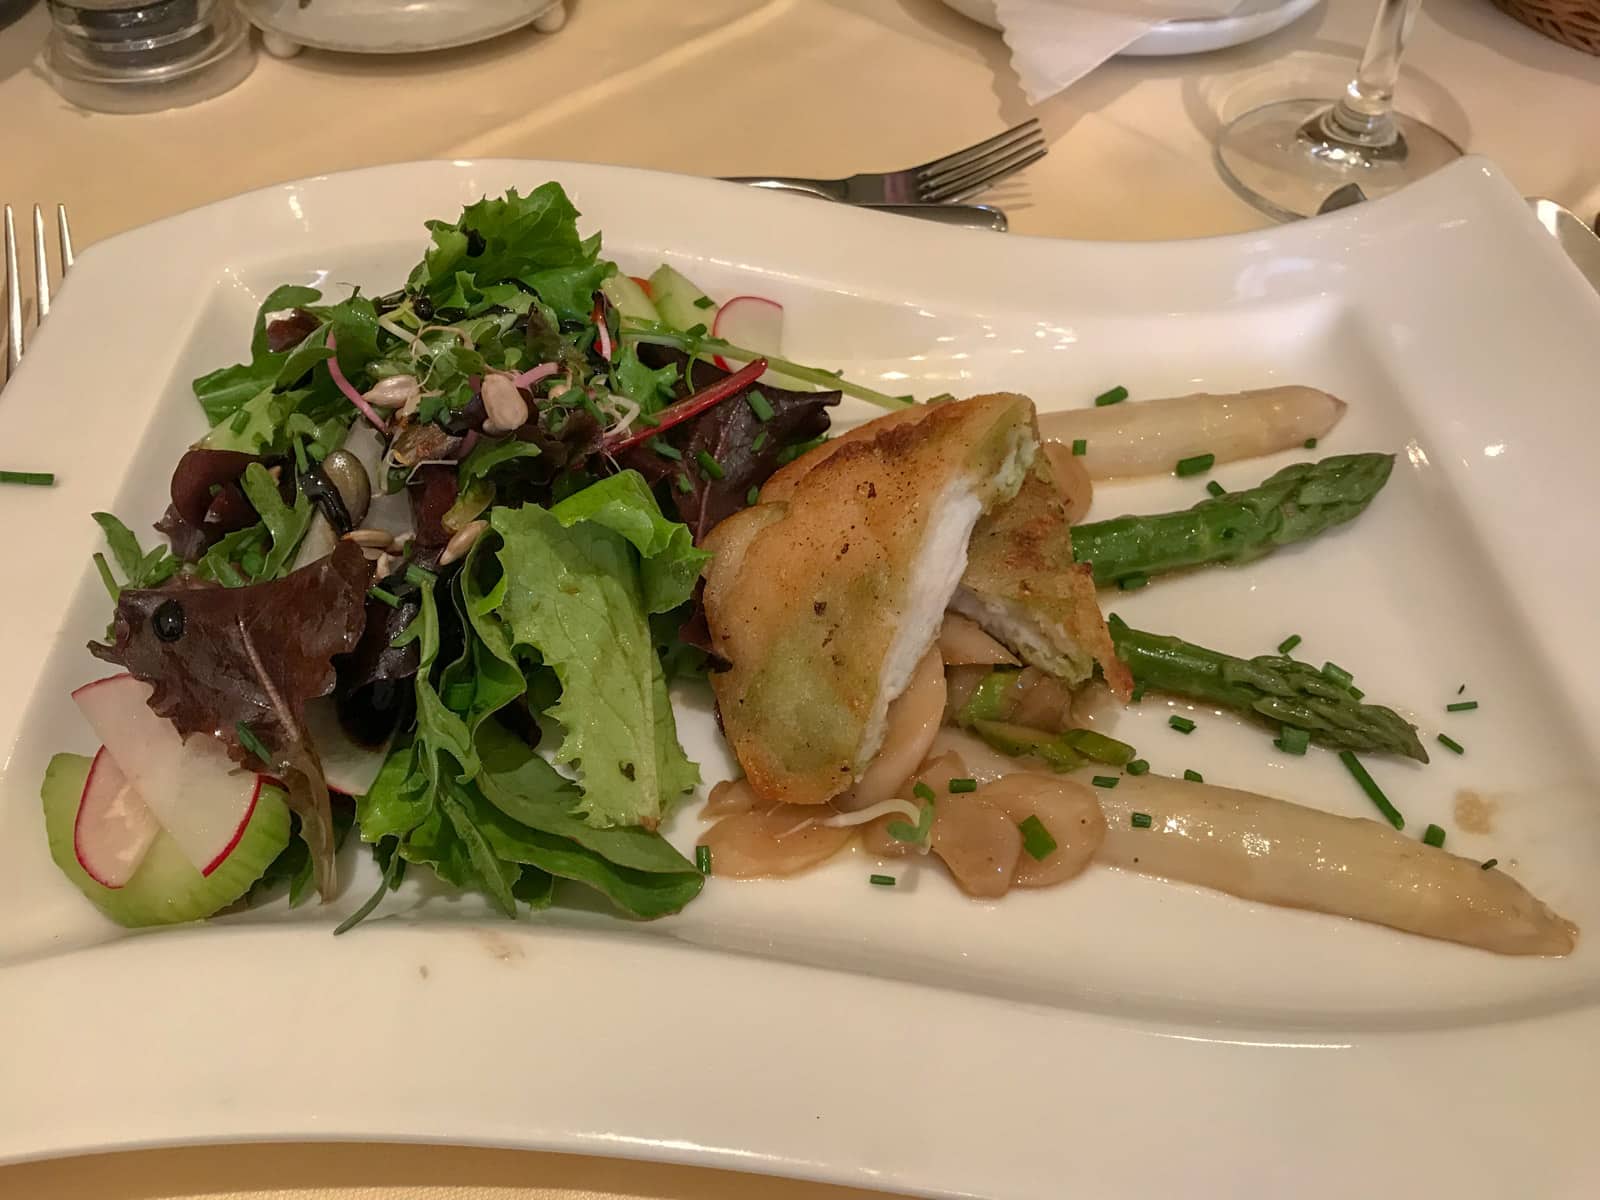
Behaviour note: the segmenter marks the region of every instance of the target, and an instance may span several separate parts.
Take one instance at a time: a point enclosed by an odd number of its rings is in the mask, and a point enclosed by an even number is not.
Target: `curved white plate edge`
[[[1100,1178],[1085,1194],[1184,1195],[1199,1161],[1246,1193],[1281,1172],[1257,1156],[1242,1164],[1226,1150],[1303,1145],[1302,1112],[1314,1107],[1317,1143],[1344,1149],[1340,1163],[1319,1163],[1318,1195],[1332,1195],[1363,1178],[1381,1147],[1431,1145],[1446,1120],[1455,1131],[1475,1126],[1462,1098],[1482,1090],[1513,1096],[1530,1081],[1570,1100],[1559,1122],[1527,1105],[1489,1104],[1494,1133],[1529,1152],[1575,1146],[1596,1166],[1594,1147],[1576,1139],[1595,1088],[1592,1013],[1563,1013],[1486,1043],[1471,1030],[1344,1039],[1233,1039],[1149,1031],[1029,1006],[879,980],[865,1008],[861,988],[831,972],[786,964],[723,962],[710,997],[671,947],[637,943],[626,957],[564,938],[542,941],[537,963],[561,980],[551,988],[520,972],[522,959],[483,969],[495,942],[378,924],[356,938],[293,949],[314,980],[334,980],[346,1012],[400,1011],[400,1034],[449,1014],[470,1014],[474,1037],[448,1043],[465,1057],[415,1076],[420,1091],[397,1117],[394,1078],[365,1064],[381,1059],[381,1046],[363,1047],[362,1066],[341,1080],[338,1098],[308,1106],[306,1086],[264,1087],[262,1080],[302,1078],[349,1057],[350,1033],[326,1020],[292,1023],[283,1040],[255,1036],[224,1062],[201,1062],[184,1047],[282,1026],[294,986],[219,996],[170,988],[173,968],[194,972],[193,956],[174,937],[125,955],[115,978],[126,993],[162,995],[161,1012],[119,1012],[87,1029],[44,999],[65,987],[105,982],[69,959],[54,962],[42,987],[5,1003],[31,1033],[13,1060],[17,1078],[59,1081],[28,1096],[27,1119],[0,1129],[0,1160],[188,1142],[194,1112],[207,1112],[205,1141],[406,1140],[533,1148],[679,1161],[943,1195],[1056,1196],[1063,1145],[996,1099],[1016,1089],[1019,1074],[1062,1082],[1029,1098],[1073,1122],[1071,1166]],[[1389,1185],[1445,1188],[1494,1178],[1504,1163],[1493,1142],[1451,1143],[1449,1156],[1407,1152],[1385,1167]],[[141,1079],[158,1069],[163,1088],[138,1106],[85,1104],[79,1077],[50,1072],[63,1036],[90,1060]],[[555,1084],[533,1100],[502,1071],[506,1046]],[[1158,1133],[1162,1155],[1084,1159],[1082,1145],[1137,1147]],[[803,1064],[788,1054],[788,1034],[820,1023],[833,1036],[807,1040]],[[597,1062],[575,1031],[598,1027],[618,1036]],[[717,1116],[703,1122],[684,1084],[710,1089]],[[650,979],[649,1010],[673,1036],[639,1020],[639,979]],[[1221,1079],[1235,1091],[1271,1093],[1210,1108]],[[600,1068],[623,1078],[611,1086],[563,1088]],[[674,1011],[658,1002],[677,988],[689,1003]],[[0,975],[0,1001],[26,984]],[[1089,1105],[1071,1081],[1095,1081]],[[648,1061],[648,1073],[628,1077],[629,1061]],[[740,1058],[717,1058],[716,1047],[731,1046]],[[497,940],[499,925],[473,931]],[[856,1025],[836,1014],[863,1012]]]
[[[1282,237],[1282,235],[1291,234],[1298,235],[1305,234],[1307,227],[1301,227],[1301,229],[1291,230],[1274,230],[1274,237]],[[1376,219],[1376,213],[1378,213],[1379,206],[1373,206],[1373,210],[1372,210],[1362,214],[1363,218],[1368,219]],[[739,1160],[735,1160],[729,1164],[732,1165],[737,1166],[740,1165],[750,1165],[750,1163],[740,1157]],[[891,1179],[890,1182],[894,1182],[894,1186],[902,1186],[901,1179]],[[1406,197],[1398,197],[1390,202],[1383,202],[1386,203],[1398,203]],[[770,962],[765,965],[762,965],[762,970],[771,970]],[[981,1006],[990,1006],[994,1005],[994,1002],[983,1002]],[[902,1179],[909,1184],[910,1180],[909,1176],[902,1176]],[[557,170],[568,170],[568,168],[563,168],[563,166],[551,165],[553,166],[557,166]],[[317,1133],[317,1130],[307,1130],[307,1133],[313,1134]],[[1177,249],[1172,246],[1168,246],[1167,251],[1176,250]],[[0,982],[3,982],[3,977],[6,973],[0,973]],[[378,168],[378,170],[392,170],[392,168]],[[338,962],[338,960],[331,960],[330,967],[334,962]],[[518,168],[523,168],[524,165],[517,164]],[[1061,1019],[1058,1012],[1055,1019]],[[1243,237],[1253,237],[1253,235],[1243,235]],[[648,1150],[653,1155],[656,1150]],[[3,422],[3,416],[0,416],[0,422]],[[341,950],[346,950],[348,947],[341,947]],[[793,1162],[800,1162],[797,1157]],[[133,235],[125,235],[125,237],[133,237]],[[426,1130],[422,1136],[426,1136],[427,1131]],[[882,231],[884,232],[888,232],[888,228]],[[843,214],[838,214],[838,216],[843,216]],[[110,245],[110,243],[106,243],[106,245]],[[94,251],[92,247],[90,251]],[[859,1178],[855,1180],[859,1182]],[[0,408],[4,408],[1,405]]]

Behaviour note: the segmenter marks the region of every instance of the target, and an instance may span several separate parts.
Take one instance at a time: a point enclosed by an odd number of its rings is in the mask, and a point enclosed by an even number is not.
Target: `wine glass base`
[[[1215,153],[1221,175],[1243,199],[1277,219],[1288,220],[1316,215],[1331,193],[1354,182],[1368,199],[1375,199],[1412,183],[1460,156],[1462,151],[1451,139],[1428,124],[1399,112],[1392,115],[1395,138],[1382,143],[1365,145],[1329,134],[1325,116],[1333,106],[1328,100],[1306,99],[1274,102],[1244,113],[1222,131]]]

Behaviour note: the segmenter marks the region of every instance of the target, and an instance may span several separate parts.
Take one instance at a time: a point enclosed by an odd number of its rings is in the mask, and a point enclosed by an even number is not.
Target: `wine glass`
[[[1393,98],[1402,51],[1421,0],[1379,0],[1378,12],[1358,70],[1339,100],[1294,99],[1270,103],[1246,112],[1223,129],[1215,152],[1221,175],[1243,198],[1279,220],[1315,215],[1334,192],[1356,183],[1365,197],[1372,200],[1413,182],[1460,156],[1462,151],[1449,137],[1419,119],[1393,110]]]

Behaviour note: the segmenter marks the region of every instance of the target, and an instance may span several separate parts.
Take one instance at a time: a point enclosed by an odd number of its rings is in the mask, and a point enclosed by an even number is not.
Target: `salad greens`
[[[410,864],[484,896],[507,915],[561,901],[558,879],[586,885],[625,913],[648,918],[675,911],[698,894],[704,875],[657,832],[700,777],[679,742],[667,682],[705,666],[693,632],[696,588],[706,557],[695,539],[723,516],[751,502],[774,469],[821,438],[842,388],[892,406],[905,402],[793,363],[785,371],[821,391],[760,387],[761,355],[659,320],[643,286],[619,276],[557,183],[469,204],[455,221],[428,221],[429,245],[398,292],[328,301],[316,288],[285,284],[264,297],[252,327],[247,360],[201,375],[192,387],[211,431],[178,461],[161,530],[172,546],[147,551],[116,517],[97,513],[121,578],[101,554],[95,560],[118,611],[100,654],[155,688],[151,705],[186,732],[214,734],[241,765],[284,779],[298,835],[256,883],[254,897],[287,882],[292,901],[335,892],[333,848],[349,829],[374,848],[385,882],[354,920],[376,909]],[[330,694],[348,743],[386,746],[377,775],[349,785],[322,764],[347,760],[349,746],[313,742],[301,705]],[[731,373],[712,359],[724,352],[750,366]],[[371,486],[345,490],[352,462]],[[481,393],[496,376],[494,413]]]

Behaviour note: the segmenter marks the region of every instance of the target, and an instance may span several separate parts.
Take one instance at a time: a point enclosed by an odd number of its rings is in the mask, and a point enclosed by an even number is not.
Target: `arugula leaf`
[[[264,574],[270,535],[265,525],[259,522],[221,537],[196,563],[196,577],[235,587],[258,581]]]
[[[511,438],[503,440],[487,440],[480,442],[462,462],[458,470],[458,486],[464,487],[474,480],[484,478],[497,467],[507,462],[523,458],[537,457],[541,452],[536,444]]]
[[[612,476],[611,487],[590,497],[591,486],[548,511],[534,506],[494,509],[490,521],[503,540],[499,554],[507,582],[500,608],[516,643],[536,649],[561,681],[562,697],[548,712],[566,731],[555,762],[573,766],[583,787],[577,810],[594,826],[654,825],[699,777],[680,747],[646,616],[637,544],[607,524],[620,525],[662,557],[685,561],[679,540],[612,494],[620,486]],[[657,580],[658,601],[669,589]]]
[[[159,586],[173,576],[181,564],[163,547],[155,547],[147,555],[142,549],[135,534],[114,515],[98,511],[91,515],[104,533],[113,555],[126,581],[121,586],[131,588],[150,588]],[[117,599],[117,592],[113,592],[113,599]]]
[[[676,400],[680,369],[676,362],[669,361],[659,368],[651,368],[640,361],[636,342],[628,341],[616,354],[610,374],[617,391],[640,406],[641,412],[647,415],[653,414]]]
[[[289,354],[270,350],[266,331],[268,314],[317,303],[322,294],[314,288],[287,284],[273,290],[258,309],[252,332],[250,362],[218,369],[194,380],[193,390],[210,424],[216,426],[233,415],[245,404],[273,386]]]
[[[272,547],[255,579],[277,579],[288,572],[295,551],[304,537],[313,517],[311,505],[304,492],[297,489],[295,501],[292,507],[282,502],[277,483],[261,463],[250,463],[241,477],[240,484],[247,498],[260,516],[272,542]]]

